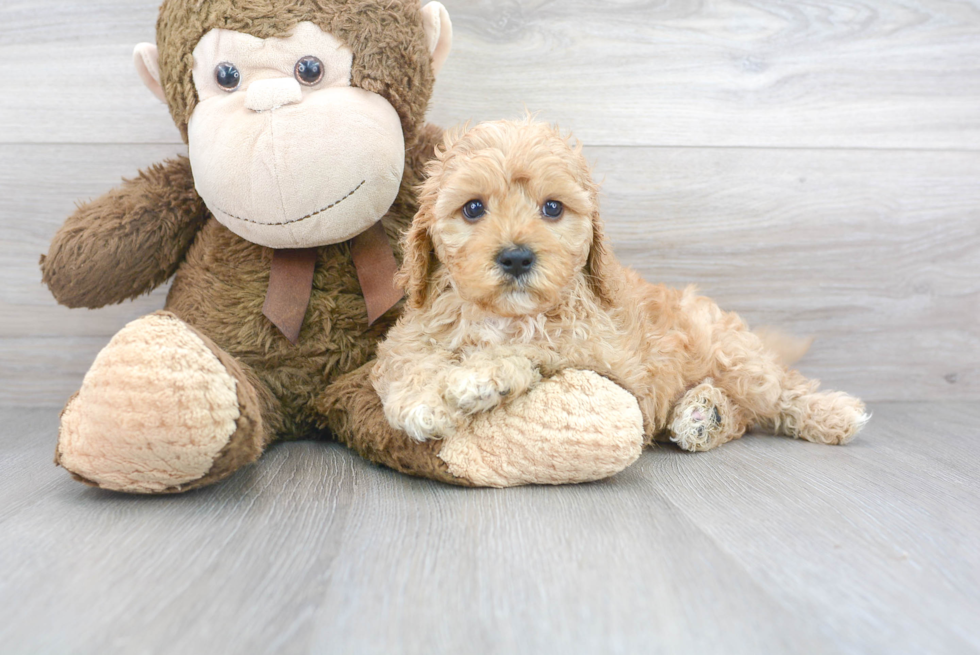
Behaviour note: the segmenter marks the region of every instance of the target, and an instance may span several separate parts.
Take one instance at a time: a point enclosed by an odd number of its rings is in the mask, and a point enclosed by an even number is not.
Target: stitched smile
[[[315,217],[339,205],[352,196],[367,183],[365,179],[351,191],[343,197],[329,205],[319,210],[301,218],[277,223],[265,223],[237,216],[221,209],[217,208],[224,215],[240,221],[258,225],[269,226],[283,226],[298,223]]]

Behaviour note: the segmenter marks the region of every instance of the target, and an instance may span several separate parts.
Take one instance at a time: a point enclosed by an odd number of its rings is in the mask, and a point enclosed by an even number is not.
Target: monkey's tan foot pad
[[[725,393],[712,385],[711,381],[707,381],[688,391],[673,410],[673,419],[670,426],[671,440],[687,451],[706,451],[741,436],[733,405]]]
[[[220,453],[229,443],[241,414],[234,378],[200,336],[172,314],[162,312],[134,321],[120,331],[97,357],[79,392],[71,399],[62,414],[56,462],[82,480],[106,489],[134,493],[157,493],[177,490],[208,475]]]
[[[509,404],[476,416],[458,429],[455,435],[446,439],[439,455],[456,477],[467,479],[478,486],[509,487],[531,484],[574,484],[604,479],[621,471],[636,461],[641,453],[643,441],[643,419],[636,399],[624,389],[591,371],[567,370],[552,378],[545,380]]]

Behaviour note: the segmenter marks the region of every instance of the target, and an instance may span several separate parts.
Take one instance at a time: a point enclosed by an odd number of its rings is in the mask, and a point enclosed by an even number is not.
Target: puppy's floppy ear
[[[403,258],[402,266],[395,277],[395,283],[407,292],[407,306],[416,309],[421,308],[427,300],[429,279],[436,264],[436,259],[430,230],[435,221],[435,207],[439,194],[439,182],[442,177],[449,151],[468,127],[464,127],[445,132],[443,146],[435,148],[435,157],[425,165],[424,180],[418,188],[419,207],[412,224],[402,240]]]
[[[402,243],[403,251],[403,265],[395,277],[395,282],[406,291],[408,307],[418,309],[426,302],[429,278],[434,260],[433,244],[429,232],[429,226],[431,222],[432,210],[431,204],[423,198],[418,212],[412,225],[406,233]]]
[[[586,264],[587,277],[590,287],[602,305],[610,306],[613,302],[613,295],[610,282],[611,267],[613,263],[613,256],[604,232],[603,224],[596,204],[592,214],[593,240]]]
[[[570,144],[572,151],[572,158],[576,163],[578,182],[588,194],[591,207],[590,217],[592,226],[593,236],[584,271],[591,290],[601,304],[606,307],[613,305],[614,295],[611,281],[614,274],[613,267],[619,266],[606,237],[600,210],[600,186],[594,179],[591,168],[583,154],[583,143],[575,139],[574,144]],[[562,135],[558,127],[553,125],[554,134],[567,143],[573,137]]]

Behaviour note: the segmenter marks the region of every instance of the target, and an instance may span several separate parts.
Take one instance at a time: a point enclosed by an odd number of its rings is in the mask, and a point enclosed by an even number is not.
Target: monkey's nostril
[[[536,255],[528,248],[524,246],[516,246],[502,250],[498,255],[496,262],[504,273],[513,278],[519,278],[527,274],[534,266],[536,262]]]

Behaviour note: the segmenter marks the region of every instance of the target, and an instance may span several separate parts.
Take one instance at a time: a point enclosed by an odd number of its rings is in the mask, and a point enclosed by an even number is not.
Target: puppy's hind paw
[[[672,435],[671,440],[684,450],[695,452],[708,450],[718,445],[718,438],[722,430],[722,421],[719,411],[714,407],[706,407],[694,405],[686,408],[673,422],[671,428]]]
[[[850,443],[870,420],[871,416],[866,411],[864,403],[859,399],[841,392],[820,392],[800,397],[798,410],[783,417],[784,431],[792,436],[816,443],[834,445]]]
[[[727,395],[708,380],[687,393],[674,409],[673,419],[670,425],[671,440],[684,450],[694,452],[710,450],[726,442],[740,437],[744,430],[737,419],[735,411]]]

